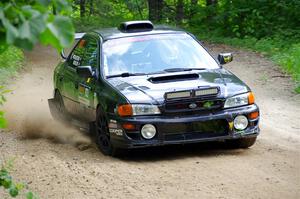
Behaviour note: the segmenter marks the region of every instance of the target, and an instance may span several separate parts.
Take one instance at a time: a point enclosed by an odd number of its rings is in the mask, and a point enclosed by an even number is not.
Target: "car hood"
[[[165,73],[161,74],[140,76],[120,77],[111,78],[107,80],[111,85],[125,96],[130,103],[140,103],[163,104],[165,99],[164,100],[164,96],[166,92],[182,91],[187,90],[198,89],[202,87],[220,87],[220,98],[226,98],[240,93],[244,93],[250,91],[249,87],[233,74],[226,69],[222,68],[223,69],[218,69],[198,71],[195,70],[187,72],[179,72]],[[183,75],[190,76],[194,76],[199,75],[199,78],[185,79],[177,79],[177,77]],[[161,81],[154,82],[150,80],[154,78],[158,79],[164,78],[166,77],[171,78],[171,81]],[[174,79],[171,77],[175,77]]]

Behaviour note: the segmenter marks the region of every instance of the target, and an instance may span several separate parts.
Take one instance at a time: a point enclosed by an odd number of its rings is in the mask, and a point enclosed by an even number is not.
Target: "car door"
[[[80,40],[71,53],[65,63],[65,66],[62,74],[59,78],[59,81],[61,81],[61,93],[63,97],[64,104],[67,111],[69,113],[74,116],[76,116],[78,112],[76,104],[78,100],[78,96],[77,92],[78,86],[78,76],[76,73],[76,69],[80,64],[81,60],[81,56],[82,58],[84,54],[84,45],[83,47],[84,40]]]
[[[95,120],[95,109],[96,109],[94,101],[96,96],[95,89],[97,85],[97,80],[96,76],[94,77],[88,78],[84,78],[77,76],[78,82],[78,87],[77,91],[78,99],[77,108],[79,116],[80,114],[80,119],[88,122],[91,121]],[[88,35],[85,38],[86,43],[85,46],[85,53],[81,61],[81,66],[91,66],[95,74],[99,73],[98,72],[99,60],[99,51],[98,36]]]
[[[86,53],[87,41],[86,36],[84,36],[77,44],[73,50],[70,54],[65,64],[64,70],[63,72],[63,76],[59,77],[61,79],[59,79],[62,83],[61,93],[63,97],[65,107],[67,111],[68,112],[72,115],[77,117],[79,115],[78,96],[79,83],[81,79],[77,74],[75,69],[79,66],[81,66],[84,61],[85,51]]]

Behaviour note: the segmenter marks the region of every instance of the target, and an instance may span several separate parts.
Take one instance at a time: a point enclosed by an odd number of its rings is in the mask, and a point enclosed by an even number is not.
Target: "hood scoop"
[[[187,81],[192,80],[199,79],[199,74],[195,74],[192,73],[190,74],[171,75],[165,76],[152,77],[147,80],[150,81],[150,82],[155,84],[156,83],[164,83],[180,81]]]

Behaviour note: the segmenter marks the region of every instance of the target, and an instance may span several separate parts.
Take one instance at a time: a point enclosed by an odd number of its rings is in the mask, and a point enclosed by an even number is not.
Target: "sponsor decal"
[[[79,92],[83,94],[85,91],[85,87],[84,87],[81,85],[79,85]]]
[[[79,48],[81,48],[85,47],[86,43],[87,43],[86,40],[82,39],[83,40],[80,40],[79,44]]]
[[[229,122],[229,128],[232,132],[234,125],[234,123],[233,122]]]
[[[79,85],[78,89],[79,91],[79,97],[78,95],[79,102],[87,106],[91,105],[90,104],[90,100],[89,98],[90,92],[90,88],[86,87],[82,85]]]
[[[80,62],[75,60],[73,60],[73,65],[75,66],[79,66],[80,64]]]
[[[110,122],[108,125],[109,128],[118,128],[117,124],[115,123]]]
[[[73,65],[75,66],[79,66],[81,61],[81,57],[74,54],[73,56],[72,54]]]
[[[110,127],[109,131],[110,133],[118,135],[118,136],[122,136],[123,134],[123,130],[121,129],[111,129]]]
[[[89,88],[85,88],[85,97],[89,97],[89,95],[90,89]]]
[[[203,105],[204,108],[211,108],[211,107],[214,103],[210,101],[206,101]]]
[[[77,61],[81,61],[81,57],[74,54],[72,57],[73,60]]]
[[[229,56],[224,56],[224,60],[226,64],[227,63],[231,61],[231,57]]]

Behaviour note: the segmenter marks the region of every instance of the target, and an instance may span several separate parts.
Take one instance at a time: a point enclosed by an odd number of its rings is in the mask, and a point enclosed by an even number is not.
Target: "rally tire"
[[[96,142],[97,146],[101,152],[105,155],[110,156],[117,156],[122,153],[119,152],[121,152],[119,148],[114,147],[110,140],[110,138],[108,128],[108,124],[107,119],[104,113],[99,110],[97,110],[95,126],[96,127],[95,131],[96,135]]]

